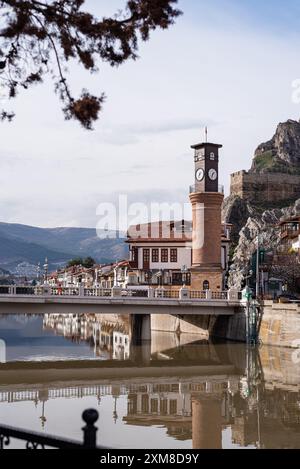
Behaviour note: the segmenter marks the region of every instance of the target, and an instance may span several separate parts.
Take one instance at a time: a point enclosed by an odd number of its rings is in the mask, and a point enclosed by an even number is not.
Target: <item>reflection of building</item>
[[[80,399],[86,397],[94,397],[98,404],[102,405],[101,397],[110,396],[108,414],[115,421],[123,417],[123,423],[137,427],[164,427],[169,437],[179,441],[192,441],[194,449],[222,448],[222,433],[226,429],[231,429],[232,443],[243,447],[250,446],[261,448],[300,448],[300,386],[294,386],[294,390],[269,385],[263,382],[247,383],[245,377],[220,375],[182,379],[179,383],[175,378],[139,378],[138,384],[115,379],[114,384],[87,384],[83,386],[73,386],[65,384],[65,387],[43,386],[30,387],[23,385],[0,385],[0,403],[18,403],[24,401],[32,402],[34,406],[38,406],[41,425],[47,423],[47,401],[58,399]],[[118,406],[118,399],[128,399],[127,415],[121,415],[122,406]]]
[[[52,330],[61,335],[75,342],[79,342],[84,341],[94,348],[95,356],[108,359],[125,360],[129,358],[130,345],[128,324],[120,321],[113,323],[104,318],[99,319],[99,315],[84,314],[80,315],[74,314],[65,315],[55,314],[45,314],[43,325],[45,329]]]
[[[224,378],[204,378],[202,382],[146,385],[132,389],[128,397],[128,415],[123,419],[127,424],[148,426],[155,425],[161,425],[165,426],[169,435],[179,440],[187,440],[192,439],[194,449],[209,448],[222,448],[222,429],[227,420],[226,393],[229,389],[238,388],[233,384],[239,380],[235,378],[228,379]]]
[[[95,355],[100,356],[104,351],[109,353],[110,358],[118,360],[125,360],[129,359],[130,349],[129,332],[123,324],[112,324],[104,321],[102,322],[99,321],[94,323],[93,328],[93,338],[95,350]]]

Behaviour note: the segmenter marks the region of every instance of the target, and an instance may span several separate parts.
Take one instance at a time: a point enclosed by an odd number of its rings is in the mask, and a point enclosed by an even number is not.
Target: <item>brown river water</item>
[[[1,315],[0,320],[0,423],[38,432],[81,440],[82,412],[89,407],[99,411],[98,432],[98,444],[116,448],[186,449],[217,448],[300,448],[300,352],[284,348],[250,347],[235,343],[209,342],[196,335],[152,332],[152,342],[133,347],[129,331],[128,318],[116,315],[112,317],[89,315]],[[11,447],[22,448],[25,443],[12,441]]]

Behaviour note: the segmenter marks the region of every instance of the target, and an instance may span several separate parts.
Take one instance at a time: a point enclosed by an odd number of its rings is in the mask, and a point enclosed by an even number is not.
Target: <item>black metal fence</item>
[[[5,449],[11,445],[13,439],[24,441],[25,445],[25,449],[31,449],[31,450],[52,448],[59,449],[89,449],[94,450],[99,449],[108,449],[106,448],[97,446],[96,442],[97,430],[95,424],[100,416],[97,411],[93,409],[88,409],[82,413],[82,418],[86,425],[82,428],[83,434],[83,441],[79,442],[47,435],[14,428],[8,426],[0,425],[0,450]]]

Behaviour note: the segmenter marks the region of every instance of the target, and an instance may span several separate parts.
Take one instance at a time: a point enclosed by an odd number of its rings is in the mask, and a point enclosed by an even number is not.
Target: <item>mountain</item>
[[[254,158],[250,172],[255,173],[278,172],[286,172],[296,174],[300,174],[300,122],[292,120],[288,120],[287,122],[281,123],[277,126],[276,132],[272,139],[259,145],[255,152]]]
[[[90,256],[100,263],[115,261],[117,259],[122,259],[128,256],[128,250],[121,233],[103,232],[97,233],[101,236],[98,237],[95,229],[85,228],[41,228],[18,224],[0,223],[0,267],[12,271],[21,263],[27,263],[35,266],[40,261],[42,264],[46,256],[49,261],[50,268],[54,269],[75,257],[85,257]],[[108,239],[104,237],[108,235],[115,235],[113,239]]]

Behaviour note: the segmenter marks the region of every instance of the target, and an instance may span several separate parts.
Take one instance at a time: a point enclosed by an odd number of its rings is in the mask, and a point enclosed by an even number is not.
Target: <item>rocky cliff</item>
[[[223,210],[223,220],[233,225],[232,240],[232,264],[229,277],[229,285],[241,286],[252,255],[256,250],[257,233],[260,233],[262,247],[268,248],[276,248],[280,240],[278,224],[281,219],[300,214],[300,199],[292,202],[288,205],[284,201],[278,204],[276,208],[271,208],[272,204],[268,202],[256,204],[255,200],[259,199],[258,194],[254,193],[251,201],[232,194],[224,201]],[[249,173],[258,174],[285,172],[291,174],[300,174],[300,122],[289,120],[279,124],[273,139],[258,146]]]
[[[256,149],[252,165],[250,172],[256,173],[273,172],[286,172],[298,174],[300,173],[300,122],[292,120],[288,120],[287,122],[281,123],[278,126],[275,134],[271,140],[261,144]]]
[[[239,233],[237,243],[233,255],[231,268],[229,274],[229,285],[241,288],[244,277],[247,273],[247,269],[252,255],[257,249],[257,235],[259,232],[260,240],[260,247],[268,250],[277,248],[280,240],[280,230],[278,226],[280,220],[288,217],[292,217],[300,214],[300,198],[291,206],[278,209],[266,210],[262,212],[257,211],[254,207],[248,207],[249,211],[247,220],[243,225]],[[235,200],[234,204],[238,205],[240,203]]]

